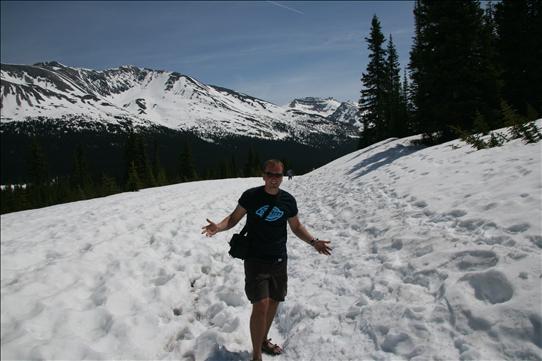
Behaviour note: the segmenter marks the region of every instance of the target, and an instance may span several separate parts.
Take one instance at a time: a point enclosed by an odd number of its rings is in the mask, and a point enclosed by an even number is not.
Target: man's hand
[[[211,237],[217,233],[218,231],[218,225],[208,219],[206,219],[209,224],[206,226],[202,227],[203,231],[202,230],[202,234],[206,234],[207,237]]]
[[[314,247],[318,252],[318,253],[326,255],[331,255],[331,252],[332,248],[331,248],[327,245],[331,242],[329,241],[319,240],[315,242]]]

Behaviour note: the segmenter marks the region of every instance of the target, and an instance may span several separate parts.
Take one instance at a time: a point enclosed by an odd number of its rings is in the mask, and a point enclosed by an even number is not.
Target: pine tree
[[[84,153],[82,145],[78,145],[75,151],[73,159],[73,167],[71,181],[71,186],[78,194],[77,199],[83,199],[90,198],[94,196],[92,180],[90,174],[87,163]]]
[[[165,185],[168,183],[166,174],[164,169],[161,165],[159,153],[159,148],[158,141],[155,139],[153,143],[153,158],[152,167],[153,173],[155,180],[156,185],[161,186]]]
[[[476,133],[480,133],[484,135],[488,135],[491,128],[487,122],[486,118],[479,112],[476,112],[473,123],[473,132]]]
[[[428,53],[427,42],[425,39],[425,29],[427,20],[425,18],[426,11],[425,6],[420,0],[416,0],[414,10],[414,33],[413,44],[410,52],[409,69],[411,82],[409,87],[410,111],[411,118],[410,124],[414,133],[423,133],[422,126],[420,119],[426,119],[426,107],[423,106],[428,103],[428,95],[425,89],[427,82],[428,74],[427,63],[425,59]],[[421,111],[419,108],[421,105]]]
[[[104,173],[101,175],[101,179],[99,189],[99,195],[102,196],[106,196],[120,192],[120,190],[115,178],[108,176]]]
[[[71,180],[69,176],[58,176],[53,179],[51,188],[51,192],[53,195],[53,204],[63,203],[72,201],[76,200],[72,195],[71,184]]]
[[[156,177],[156,184],[157,186],[161,186],[169,184],[168,177],[164,168],[160,167],[159,169],[158,167],[158,173]]]
[[[51,204],[51,195],[48,191],[49,182],[48,169],[48,163],[44,152],[41,146],[35,138],[32,142],[30,152],[28,169],[30,182],[27,186],[25,192],[28,197],[27,199],[29,203],[29,208],[36,208],[45,206]]]
[[[414,127],[411,120],[412,109],[412,105],[410,99],[410,90],[408,78],[406,68],[404,70],[401,93],[401,104],[402,118],[405,123],[405,127],[406,135],[412,135],[418,133]]]
[[[140,179],[143,187],[152,187],[156,185],[155,179],[153,174],[151,165],[149,159],[146,145],[143,136],[139,134],[136,138],[136,159],[135,165]]]
[[[406,136],[406,122],[401,94],[400,67],[397,52],[390,33],[386,51],[385,68],[385,90],[384,113],[386,128],[383,132],[383,139],[390,137],[402,137]]]
[[[250,177],[252,174],[252,167],[254,160],[254,154],[253,149],[254,148],[250,147],[248,152],[247,161],[245,162],[244,169],[244,176],[246,177]]]
[[[29,177],[31,185],[36,186],[42,186],[48,183],[48,163],[44,152],[41,146],[37,140],[33,140],[31,145],[29,161]]]
[[[141,182],[139,178],[137,170],[134,161],[132,161],[130,165],[127,182],[125,187],[127,191],[135,192],[141,189]]]
[[[219,179],[222,179],[229,178],[229,169],[228,165],[226,161],[222,159],[219,163],[218,168]]]
[[[361,79],[363,87],[358,107],[363,124],[363,130],[360,136],[360,147],[366,146],[384,138],[386,126],[385,121],[385,90],[386,86],[385,67],[385,57],[386,53],[383,48],[383,44],[385,40],[381,30],[381,25],[376,15],[374,15],[371,24],[371,29],[369,37],[365,38],[368,44],[369,54],[369,62],[365,73],[363,73]]]
[[[121,184],[127,185],[130,177],[130,173],[132,169],[132,163],[135,168],[137,147],[136,144],[136,137],[134,133],[130,133],[127,137],[124,147],[124,172]]]
[[[455,138],[453,128],[459,128],[471,131],[473,124],[473,120],[477,111],[488,117],[494,116],[498,105],[498,76],[491,60],[491,52],[488,47],[490,43],[486,38],[488,34],[484,29],[483,12],[477,1],[471,0],[445,1],[438,2],[426,0],[418,0],[415,7],[415,37],[410,60],[414,107],[415,125],[423,132],[427,142],[436,143]]]
[[[229,166],[229,177],[236,178],[239,176],[239,173],[236,161],[234,156],[232,155],[230,159]]]
[[[0,204],[1,212],[2,214],[14,211],[16,210],[15,196],[13,188],[11,184],[8,184],[0,190]]]
[[[13,208],[13,211],[17,211],[31,208],[34,206],[32,200],[30,199],[31,195],[29,191],[29,187],[27,185],[26,187],[22,185],[15,185],[14,188],[15,205],[16,205],[14,210]]]
[[[261,168],[260,157],[258,153],[255,149],[253,145],[250,145],[248,153],[247,160],[244,167],[244,176],[246,177],[250,177],[259,176],[261,173]]]
[[[140,187],[150,187],[155,185],[155,181],[148,155],[146,146],[143,137],[143,135],[135,133],[130,133],[126,141],[125,148],[125,169],[124,176],[125,182],[127,182],[130,174],[132,163],[133,163],[140,181]]]
[[[511,127],[511,133],[513,138],[520,138],[524,140],[528,143],[534,143],[542,140],[542,134],[536,125],[535,121],[529,121],[528,118],[520,114],[511,106],[505,101],[501,101],[501,111],[503,122],[506,126]]]
[[[214,177],[215,179],[213,170],[210,168],[208,167],[204,169],[203,176],[202,180],[203,179],[207,180],[214,179]]]
[[[252,168],[253,169],[252,174],[254,176],[261,176],[262,172],[262,163],[259,152],[256,149],[254,152],[254,160]]]
[[[179,157],[178,174],[179,179],[181,182],[192,181],[197,179],[197,174],[193,159],[192,154],[191,148],[188,142],[185,142],[184,148]]]
[[[538,0],[502,0],[496,4],[495,9],[496,40],[497,56],[502,72],[504,99],[522,115],[527,115],[528,107],[534,108],[538,113],[542,113],[542,2]]]
[[[475,112],[480,112],[484,116],[490,129],[497,129],[503,126],[499,112],[503,82],[502,81],[502,70],[499,64],[496,47],[497,39],[494,7],[490,1],[482,15],[481,31],[478,48],[480,64],[480,68],[484,70],[481,75],[480,84],[487,91],[482,95],[483,102]]]

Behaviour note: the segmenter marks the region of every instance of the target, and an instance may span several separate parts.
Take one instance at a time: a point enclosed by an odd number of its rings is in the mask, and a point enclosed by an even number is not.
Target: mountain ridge
[[[317,147],[324,136],[329,144],[337,144],[345,140],[359,137],[360,123],[354,105],[339,102],[331,98],[323,99],[310,97],[293,100],[289,108],[283,108],[267,101],[220,86],[205,84],[190,76],[175,72],[124,65],[113,69],[98,70],[70,67],[54,61],[29,65],[1,64],[0,107],[2,111],[0,123],[19,122],[43,117],[60,121],[80,119],[78,126],[83,127],[96,123],[120,125],[119,118],[137,127],[148,128],[156,125],[176,130],[192,132],[204,140],[216,141],[227,136],[245,136],[262,139],[289,140]],[[340,108],[342,116],[334,114]],[[291,106],[295,103],[303,106]]]

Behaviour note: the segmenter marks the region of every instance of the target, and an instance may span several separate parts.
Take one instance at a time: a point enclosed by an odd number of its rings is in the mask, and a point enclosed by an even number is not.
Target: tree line
[[[32,142],[28,152],[27,163],[28,180],[27,184],[5,185],[0,191],[1,214],[5,213],[43,207],[57,204],[106,196],[126,191],[136,191],[145,188],[199,180],[259,176],[261,172],[261,158],[257,150],[251,145],[247,151],[246,161],[242,164],[233,156],[219,160],[215,167],[205,169],[202,173],[198,171],[193,159],[191,146],[187,141],[179,152],[176,169],[167,173],[160,161],[160,146],[156,140],[146,141],[144,135],[137,133],[129,133],[126,138],[124,146],[124,169],[121,177],[115,177],[102,173],[96,174],[87,160],[85,148],[81,145],[76,146],[72,156],[72,169],[69,175],[51,177],[49,173],[49,163],[42,146],[36,139]]]
[[[470,0],[442,1],[416,0],[414,11],[415,28],[409,63],[402,76],[396,49],[391,34],[386,42],[379,19],[375,14],[372,20],[370,34],[365,38],[369,52],[369,62],[361,80],[363,86],[358,106],[363,124],[359,146],[361,148],[387,138],[421,134],[423,144],[437,144],[462,136],[519,124],[524,124],[537,118],[542,111],[542,16],[542,2],[538,0],[503,0],[494,5],[490,1],[483,9],[478,1]]]

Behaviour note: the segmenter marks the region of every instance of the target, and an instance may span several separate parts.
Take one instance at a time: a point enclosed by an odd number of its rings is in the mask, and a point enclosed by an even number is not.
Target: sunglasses
[[[283,173],[276,173],[268,172],[264,172],[265,175],[269,177],[274,177],[278,178],[283,177]]]

